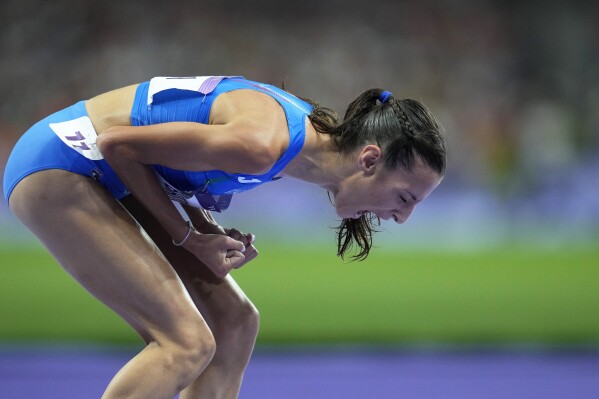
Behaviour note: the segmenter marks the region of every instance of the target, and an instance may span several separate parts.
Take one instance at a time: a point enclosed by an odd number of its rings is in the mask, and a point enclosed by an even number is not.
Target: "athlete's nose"
[[[406,205],[405,207],[400,210],[397,210],[393,212],[393,217],[396,223],[401,224],[405,223],[408,220],[412,213],[414,209],[415,205]]]

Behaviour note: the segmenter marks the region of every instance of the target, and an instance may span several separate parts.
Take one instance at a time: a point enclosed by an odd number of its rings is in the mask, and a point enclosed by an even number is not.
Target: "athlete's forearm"
[[[211,213],[211,212],[203,209],[182,205],[185,211],[189,217],[192,223],[196,228],[199,232],[206,234],[226,234],[225,230],[218,223],[214,218]]]
[[[154,172],[151,167],[130,159],[125,154],[121,154],[118,148],[103,143],[100,136],[97,143],[102,155],[126,186],[139,201],[150,211],[173,238],[177,242],[181,241],[186,235],[188,230],[188,226],[171,201],[162,189]]]

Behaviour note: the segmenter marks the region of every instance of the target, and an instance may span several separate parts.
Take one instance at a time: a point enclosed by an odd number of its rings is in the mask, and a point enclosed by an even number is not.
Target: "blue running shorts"
[[[74,105],[50,115],[34,125],[21,137],[11,152],[5,171],[3,186],[5,199],[8,203],[14,187],[23,179],[29,175],[39,171],[51,169],[59,169],[68,171],[93,178],[107,188],[115,198],[121,199],[130,193],[95,147],[96,134],[87,113],[83,100]]]

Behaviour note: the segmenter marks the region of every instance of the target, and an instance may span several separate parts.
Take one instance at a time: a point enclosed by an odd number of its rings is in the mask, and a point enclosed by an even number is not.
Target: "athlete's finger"
[[[254,259],[258,256],[258,252],[256,248],[251,245],[247,247],[246,246],[246,251],[244,253],[245,258],[244,262],[235,267],[237,269],[243,266]]]
[[[230,237],[226,237],[225,243],[224,243],[227,250],[236,250],[240,252],[245,252],[246,248],[243,242],[240,241]]]
[[[231,251],[227,251],[227,255],[226,260],[230,267],[236,269],[242,266],[245,262],[245,257],[241,252],[234,250],[229,250]]]
[[[233,228],[229,228],[227,231],[227,235],[230,237],[241,241],[241,239],[244,235],[237,229]]]
[[[253,245],[249,247],[244,254],[245,254],[246,261],[245,262],[247,263],[256,258],[259,254],[258,250],[253,246]]]

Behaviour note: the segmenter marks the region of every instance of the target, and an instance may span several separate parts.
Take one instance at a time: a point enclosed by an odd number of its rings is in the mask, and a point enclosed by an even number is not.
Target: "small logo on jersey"
[[[244,177],[238,177],[238,181],[239,183],[250,184],[261,183],[262,181],[258,179],[255,178],[247,179]]]

